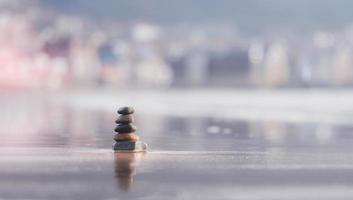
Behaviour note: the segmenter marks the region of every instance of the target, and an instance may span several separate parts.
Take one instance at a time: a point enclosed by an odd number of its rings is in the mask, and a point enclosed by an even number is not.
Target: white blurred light
[[[207,127],[207,131],[206,129],[207,133],[215,134],[220,133],[221,129],[219,126],[211,126]]]
[[[248,54],[250,62],[254,64],[257,64],[262,63],[262,62],[264,58],[264,45],[262,43],[258,42],[254,42],[250,45]]]
[[[327,48],[333,45],[335,41],[335,38],[333,34],[325,32],[317,32],[314,34],[313,41],[314,43],[317,47],[322,48]]]
[[[132,36],[135,41],[142,42],[149,42],[155,40],[160,37],[161,31],[159,27],[154,25],[144,23],[140,23],[136,25],[135,25],[132,30]]]

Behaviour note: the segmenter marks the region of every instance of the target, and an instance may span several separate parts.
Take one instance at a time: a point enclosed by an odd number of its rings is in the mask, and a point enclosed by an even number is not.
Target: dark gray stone
[[[122,133],[131,133],[136,131],[137,130],[136,126],[135,126],[132,124],[119,124],[119,126],[118,124],[114,130],[115,132]]]
[[[134,112],[134,108],[132,107],[122,107],[120,108],[119,108],[117,112],[118,112],[118,114],[126,115],[131,114],[135,113]]]
[[[134,142],[130,141],[117,141],[113,146],[113,150],[115,151],[132,152],[139,152],[146,151],[147,149],[147,144],[143,142],[139,141]]]
[[[118,118],[115,122],[115,123],[120,124],[126,124],[133,123],[134,121],[133,115],[129,114],[127,115],[120,115]]]

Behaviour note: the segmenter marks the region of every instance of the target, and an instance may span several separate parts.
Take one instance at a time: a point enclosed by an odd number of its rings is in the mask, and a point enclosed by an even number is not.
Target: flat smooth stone
[[[118,124],[114,130],[115,132],[122,133],[128,133],[135,132],[137,130],[136,126],[135,126],[132,124],[119,124],[119,126]]]
[[[133,115],[129,114],[127,115],[120,115],[116,121],[115,122],[115,123],[120,124],[127,124],[132,123],[134,122],[134,118]]]
[[[136,132],[131,132],[133,133],[119,134],[115,134],[114,136],[114,140],[117,141],[135,141],[139,140],[139,137],[134,133]]]
[[[147,150],[147,144],[143,142],[139,141],[131,142],[133,141],[117,141],[113,146],[113,150],[117,152],[143,152]]]
[[[122,107],[120,108],[119,108],[117,112],[118,112],[118,114],[126,115],[131,114],[135,113],[134,112],[134,108],[132,107]]]

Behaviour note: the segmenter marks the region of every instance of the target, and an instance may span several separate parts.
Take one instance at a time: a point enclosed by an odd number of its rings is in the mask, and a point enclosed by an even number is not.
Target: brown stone
[[[117,134],[114,135],[114,140],[117,141],[138,141],[139,139],[139,138],[133,131],[133,133]]]

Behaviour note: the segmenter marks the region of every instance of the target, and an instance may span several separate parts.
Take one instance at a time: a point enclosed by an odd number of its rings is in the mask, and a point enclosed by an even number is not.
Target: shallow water
[[[135,118],[140,138],[149,144],[150,152],[142,154],[114,154],[111,149],[113,132],[116,115],[115,110],[100,109],[99,107],[81,107],[74,104],[64,104],[44,96],[3,95],[0,99],[2,114],[0,128],[0,199],[175,199],[331,199],[351,199],[353,195],[353,154],[353,123],[335,123],[324,121],[311,122],[265,119],[232,118],[219,115],[174,115],[167,112],[137,112]],[[172,114],[173,108],[168,108]]]

